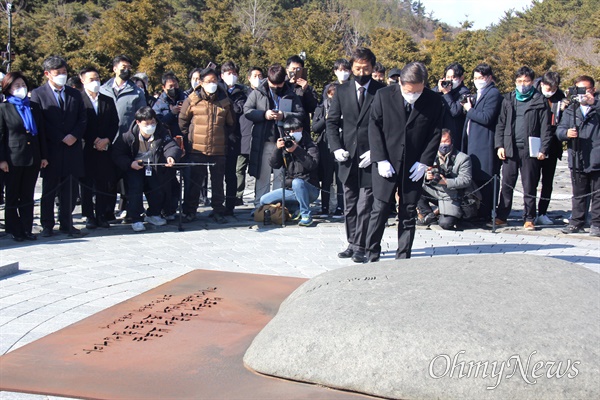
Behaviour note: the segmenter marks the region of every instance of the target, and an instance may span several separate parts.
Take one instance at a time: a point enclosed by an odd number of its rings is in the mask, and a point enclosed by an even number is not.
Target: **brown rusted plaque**
[[[328,389],[319,386],[270,378],[253,373],[243,366],[242,358],[255,335],[274,317],[282,301],[306,279],[202,270],[196,270],[174,280],[101,312],[0,357],[0,390],[92,399],[274,399],[327,399],[370,398],[367,396]]]

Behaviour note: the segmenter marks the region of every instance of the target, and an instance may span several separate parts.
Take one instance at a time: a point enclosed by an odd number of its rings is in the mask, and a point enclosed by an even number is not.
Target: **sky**
[[[484,29],[493,23],[497,23],[507,10],[514,8],[517,11],[522,11],[532,4],[532,0],[421,0],[427,13],[433,11],[434,17],[445,23],[455,26],[466,19],[475,23],[472,29]]]

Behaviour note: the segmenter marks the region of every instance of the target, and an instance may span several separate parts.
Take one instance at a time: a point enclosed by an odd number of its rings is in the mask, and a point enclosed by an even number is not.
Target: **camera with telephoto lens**
[[[476,100],[475,96],[470,94],[471,93],[463,93],[459,98],[459,102],[462,104],[466,104],[470,99],[471,104],[475,104]]]
[[[569,87],[565,94],[566,98],[568,99],[571,104],[578,104],[580,101],[580,96],[584,96],[586,93],[586,89],[585,87],[581,87],[573,86],[574,87]]]
[[[452,88],[452,80],[445,80],[441,81],[441,86],[444,88]]]

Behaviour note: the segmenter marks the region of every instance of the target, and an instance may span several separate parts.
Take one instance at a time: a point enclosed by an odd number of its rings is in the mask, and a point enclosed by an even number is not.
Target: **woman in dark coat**
[[[19,72],[9,72],[2,81],[2,91],[6,98],[5,102],[0,105],[0,169],[6,173],[5,231],[11,234],[14,241],[36,240],[36,236],[32,233],[35,187],[40,169],[47,166],[47,154],[40,110],[34,104],[29,102],[28,93],[28,84],[24,75]]]

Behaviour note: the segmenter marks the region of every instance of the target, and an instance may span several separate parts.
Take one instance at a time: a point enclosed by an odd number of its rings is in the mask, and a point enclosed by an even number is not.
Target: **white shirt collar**
[[[122,85],[119,86],[116,81],[114,78],[112,88],[120,91],[121,90],[126,86],[127,82],[128,81],[123,81]]]
[[[368,90],[369,85],[371,81],[370,79],[364,86],[362,86],[355,81],[355,89],[358,93],[358,91],[360,87],[364,87],[366,91],[367,90]]]

